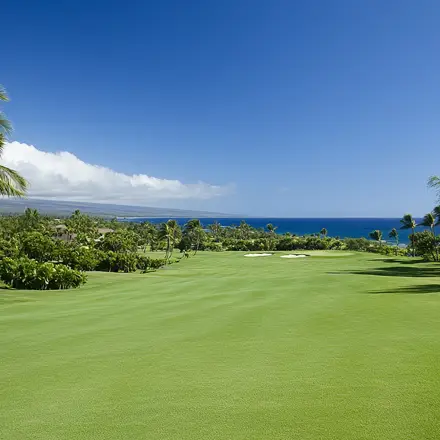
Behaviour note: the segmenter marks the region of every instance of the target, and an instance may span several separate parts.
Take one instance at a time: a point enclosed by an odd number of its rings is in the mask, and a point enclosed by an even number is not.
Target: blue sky
[[[233,0],[211,1],[83,1],[35,2],[18,0],[2,5],[2,63],[0,81],[9,91],[12,101],[2,107],[15,125],[14,140],[3,158],[31,178],[33,195],[196,209],[269,216],[401,216],[406,210],[417,216],[430,210],[436,197],[425,188],[428,175],[440,173],[440,25],[440,1],[331,1]]]

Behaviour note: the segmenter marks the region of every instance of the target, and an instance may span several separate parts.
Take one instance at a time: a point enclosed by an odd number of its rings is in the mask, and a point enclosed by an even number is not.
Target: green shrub
[[[137,260],[137,269],[138,269],[145,273],[146,272],[150,270],[156,270],[162,267],[166,264],[166,260],[165,259],[161,259],[153,258],[143,255],[138,255]],[[176,260],[177,262],[180,260]]]
[[[97,270],[103,271],[114,272],[122,272],[126,273],[135,272],[137,268],[137,264],[138,256],[136,253],[125,253],[110,251],[102,253],[101,258],[97,266]]]
[[[0,278],[6,284],[14,288],[33,290],[46,290],[75,288],[80,286],[85,283],[87,279],[84,273],[74,270],[64,265],[47,262],[42,263],[25,257],[17,259],[5,258],[0,261]]]
[[[57,261],[58,261],[73,269],[84,271],[91,271],[95,270],[99,263],[104,257],[105,253],[99,250],[83,246],[73,243],[68,243],[60,242],[57,251]]]
[[[127,230],[114,231],[116,232],[107,233],[101,241],[96,246],[105,251],[110,251],[120,253],[125,253],[136,252],[139,242],[139,238],[133,231]]]
[[[203,250],[216,252],[220,252],[223,250],[222,243],[218,242],[210,241],[206,241],[208,242],[204,242],[200,247],[200,250]]]
[[[431,231],[426,230],[424,231],[415,233],[413,237],[412,233],[410,237],[411,243],[411,248],[414,244],[416,255],[422,257],[426,260],[431,260],[436,261],[437,259],[438,248],[440,244],[440,237],[434,237]]]
[[[19,242],[14,238],[12,238],[7,240],[5,239],[0,239],[0,258],[8,257],[13,258],[17,258],[19,255],[20,250],[19,247]]]
[[[373,246],[374,246],[371,242],[365,238],[345,238],[343,241],[347,250],[354,251],[369,251],[372,245]]]
[[[149,258],[149,270],[156,270],[166,265],[166,260],[164,259]]]
[[[31,259],[34,259],[40,262],[54,261],[56,258],[56,250],[57,244],[54,239],[40,232],[36,231],[23,233],[19,237],[20,245],[21,249],[21,253]]]

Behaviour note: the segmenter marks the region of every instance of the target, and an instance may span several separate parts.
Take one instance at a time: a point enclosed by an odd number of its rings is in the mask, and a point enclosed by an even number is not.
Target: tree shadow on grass
[[[394,266],[390,267],[385,267],[369,269],[353,271],[338,272],[341,273],[347,273],[357,275],[386,276],[391,277],[440,277],[440,267],[423,267],[401,266]]]
[[[23,303],[28,302],[35,301],[35,299],[22,297],[13,295],[13,293],[9,294],[5,293],[0,293],[0,305],[3,305],[15,303]]]
[[[422,259],[404,259],[406,260],[391,258],[376,258],[378,259],[373,259],[368,261],[375,262],[394,263],[394,264],[411,265],[423,263],[428,263]]]
[[[421,285],[397,288],[392,290],[384,290],[372,291],[366,292],[369,294],[440,294],[440,284],[429,284],[425,285]]]

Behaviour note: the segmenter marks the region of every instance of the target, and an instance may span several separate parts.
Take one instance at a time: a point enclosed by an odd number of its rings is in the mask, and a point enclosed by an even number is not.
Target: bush
[[[125,230],[121,230],[115,232],[107,233],[101,241],[97,243],[97,247],[98,247],[104,251],[110,251],[120,253],[128,253],[137,251],[138,243],[138,238],[133,231]]]
[[[421,232],[416,232],[415,234],[410,236],[411,244],[411,249],[414,244],[416,255],[422,257],[426,260],[431,260],[436,261],[437,259],[438,246],[440,245],[440,241],[439,237],[434,237],[431,231],[426,230]]]
[[[77,244],[60,242],[58,250],[57,260],[73,269],[84,271],[91,271],[95,270],[101,260],[105,257],[105,253],[101,251],[92,248],[92,249],[82,246],[78,246]]]
[[[151,258],[147,256],[143,255],[138,255],[137,260],[137,269],[141,270],[144,274],[145,273],[150,270],[156,270],[162,267],[166,264],[166,260],[165,259],[161,259]]]
[[[18,241],[14,238],[6,240],[7,239],[1,239],[0,237],[0,258],[8,257],[13,258],[17,258],[19,254],[19,245]]]
[[[34,259],[40,262],[52,261],[56,259],[56,249],[57,245],[55,241],[50,237],[38,231],[34,231],[21,234],[19,238],[21,246],[21,252],[30,259]]]
[[[101,254],[101,260],[97,266],[97,270],[103,271],[114,272],[122,272],[126,273],[135,272],[137,268],[137,253],[124,253],[110,251]]]
[[[85,283],[87,279],[84,273],[74,270],[62,264],[54,264],[49,262],[41,263],[23,256],[19,259],[5,258],[0,261],[0,277],[4,283],[14,288],[22,289],[37,290],[67,289],[78,287]]]
[[[158,259],[150,258],[149,265],[149,269],[152,270],[156,270],[166,265],[166,260],[164,259]]]
[[[354,251],[369,251],[372,245],[373,246],[374,246],[371,242],[365,238],[345,238],[343,241],[347,250]]]
[[[217,252],[221,252],[223,249],[222,244],[218,242],[210,241],[206,241],[200,246],[200,250],[203,250]]]

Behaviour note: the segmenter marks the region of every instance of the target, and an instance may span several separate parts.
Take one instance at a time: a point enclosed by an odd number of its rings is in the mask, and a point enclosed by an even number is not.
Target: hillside
[[[63,201],[59,201],[36,199],[4,199],[0,201],[0,214],[12,214],[21,213],[27,208],[37,209],[42,213],[49,215],[61,216],[67,216],[77,209],[90,215],[109,217],[149,217],[153,218],[172,217],[192,217],[196,218],[217,217],[230,217],[227,214],[167,208],[145,207],[94,203]]]

